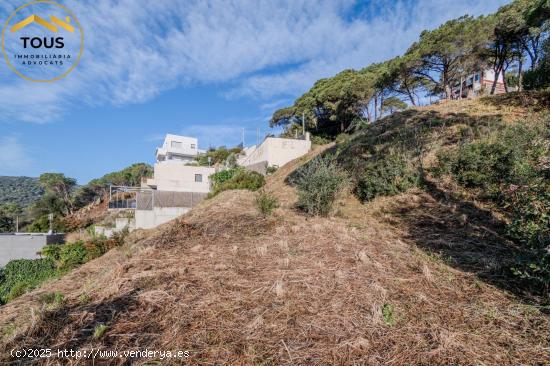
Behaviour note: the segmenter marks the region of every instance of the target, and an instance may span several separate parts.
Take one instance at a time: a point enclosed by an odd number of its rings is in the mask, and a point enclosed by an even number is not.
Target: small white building
[[[156,162],[172,161],[189,162],[194,161],[199,153],[198,144],[198,140],[195,138],[183,136],[168,134],[165,138],[163,145],[156,149]]]
[[[244,149],[242,154],[237,161],[239,165],[263,173],[269,167],[281,167],[289,162],[306,154],[310,151],[311,147],[310,134],[306,133],[303,139],[295,139],[268,137],[258,146],[255,145]]]
[[[161,161],[154,164],[154,177],[148,179],[142,183],[142,188],[148,188],[160,191],[186,192],[209,193],[211,186],[209,176],[215,173],[216,169],[212,167],[207,167],[194,165],[190,165],[181,161]]]

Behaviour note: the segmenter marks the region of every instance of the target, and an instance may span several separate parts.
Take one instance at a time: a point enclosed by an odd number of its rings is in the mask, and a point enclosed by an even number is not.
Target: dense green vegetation
[[[254,191],[258,190],[265,184],[265,180],[264,176],[258,173],[250,171],[240,167],[223,170],[210,176],[210,179],[213,185],[210,195],[212,197],[223,191],[237,189],[246,189]]]
[[[3,304],[37,287],[45,281],[61,275],[72,269],[101,256],[111,249],[123,244],[127,231],[116,234],[110,239],[100,236],[92,236],[91,239],[84,241],[78,241],[74,243],[46,245],[41,252],[44,258],[31,260],[14,260],[9,262],[4,268],[0,269],[0,304]]]
[[[221,146],[217,148],[211,148],[205,153],[200,155],[197,159],[198,164],[202,166],[209,166],[226,162],[229,158],[230,161],[232,156],[235,158],[238,154],[242,152],[242,147],[236,147],[228,149],[224,146]]]
[[[388,196],[397,194],[419,185],[421,181],[421,175],[419,169],[411,164],[407,157],[406,153],[390,151],[385,156],[377,156],[365,164],[364,170],[358,180],[355,192],[359,199],[363,201],[369,201],[379,196]]]
[[[0,176],[0,205],[9,203],[11,204],[15,204],[22,208],[26,208],[36,202],[42,196],[44,192],[39,183],[37,178],[23,177],[16,177]]]
[[[436,95],[446,99],[456,98],[450,89],[472,73],[487,69],[493,70],[496,75],[506,75],[505,80],[522,88],[524,83],[527,88],[536,89],[548,86],[547,40],[549,31],[549,4],[547,0],[515,0],[511,4],[501,7],[495,14],[479,17],[464,16],[447,22],[436,29],[422,32],[419,39],[403,55],[381,63],[370,65],[360,70],[345,70],[333,77],[317,81],[311,89],[296,100],[293,105],[276,111],[270,122],[270,126],[283,126],[289,136],[300,128],[303,117],[308,130],[316,135],[332,138],[343,132],[358,130],[368,122],[376,121],[383,116],[404,108],[404,101],[414,105],[418,104],[420,95]],[[485,93],[494,95],[496,88],[495,82]],[[511,70],[515,70],[517,77],[511,77]],[[530,69],[526,74],[524,68],[529,63]]]
[[[3,304],[29,291],[38,286],[46,280],[55,276],[56,272],[55,263],[50,259],[42,259],[30,260],[23,259],[10,261],[4,268],[0,269],[0,304]]]
[[[469,142],[457,148],[439,155],[439,164],[436,170],[438,174],[451,174],[460,185],[477,190],[478,197],[492,202],[509,214],[510,221],[507,226],[507,234],[521,245],[524,250],[518,259],[518,264],[513,268],[514,274],[547,291],[550,283],[550,210],[550,121],[542,121],[534,126],[521,125],[503,128],[481,139]]]

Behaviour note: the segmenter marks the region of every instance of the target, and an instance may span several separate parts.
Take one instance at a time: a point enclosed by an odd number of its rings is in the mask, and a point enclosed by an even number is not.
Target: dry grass
[[[304,159],[290,163],[268,179],[266,190],[276,195],[282,206],[266,219],[254,206],[254,194],[246,191],[229,191],[203,203],[183,217],[154,230],[133,232],[129,240],[132,244],[112,251],[65,276],[0,308],[0,324],[19,327],[2,341],[3,352],[14,347],[32,347],[126,349],[173,349],[190,350],[190,364],[278,365],[550,365],[550,319],[537,307],[522,303],[517,296],[501,289],[492,281],[491,262],[481,266],[482,258],[497,259],[501,249],[490,234],[496,222],[480,213],[472,221],[461,216],[472,212],[416,190],[394,198],[379,199],[365,207],[351,197],[339,203],[336,216],[329,218],[305,218],[291,209],[297,197],[292,188],[284,184],[284,178],[298,166],[320,152],[316,150]],[[41,309],[38,299],[43,292],[60,292],[64,294],[64,305],[54,310]],[[101,364],[143,364],[146,360],[103,360]],[[109,328],[101,338],[94,338],[94,328],[102,323]],[[55,365],[60,360],[44,359],[39,363]],[[65,364],[83,364],[73,359]]]

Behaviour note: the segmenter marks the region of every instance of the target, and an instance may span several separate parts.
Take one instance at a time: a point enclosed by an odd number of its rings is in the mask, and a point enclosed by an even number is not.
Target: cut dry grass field
[[[265,190],[278,197],[281,206],[270,216],[261,215],[255,204],[255,192],[229,191],[207,200],[183,217],[153,230],[133,232],[124,245],[68,274],[0,308],[2,331],[1,362],[17,364],[89,364],[82,360],[64,359],[13,360],[8,357],[11,348],[112,349],[189,350],[188,364],[221,365],[550,365],[550,319],[540,306],[527,304],[520,295],[508,291],[492,277],[507,243],[495,233],[498,219],[418,189],[393,197],[380,198],[364,206],[351,196],[339,202],[333,218],[304,217],[293,208],[297,193],[284,182],[288,174],[320,152],[321,148],[282,168],[269,178]],[[95,361],[98,365],[144,364],[152,360],[120,358]],[[44,293],[63,293],[63,302],[53,307],[40,303]],[[93,335],[101,324],[105,326],[100,338]],[[164,360],[161,364],[182,364],[175,360]]]

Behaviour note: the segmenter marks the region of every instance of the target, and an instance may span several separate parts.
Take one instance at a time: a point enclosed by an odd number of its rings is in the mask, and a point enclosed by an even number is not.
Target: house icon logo
[[[50,0],[35,0],[16,9],[6,21],[2,30],[2,52],[7,65],[13,72],[27,81],[44,83],[57,81],[65,77],[74,70],[80,61],[84,50],[84,35],[82,27],[74,13],[62,5]]]
[[[70,23],[71,19],[68,15],[64,21],[60,19],[55,16],[51,16],[51,22],[49,22],[37,15],[32,15],[20,22],[12,26],[10,30],[12,32],[16,32],[26,27],[32,23],[35,23],[40,25],[54,33],[58,33],[58,26],[72,33],[76,30]]]

